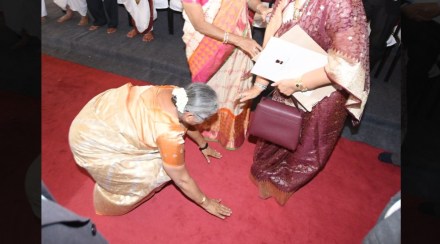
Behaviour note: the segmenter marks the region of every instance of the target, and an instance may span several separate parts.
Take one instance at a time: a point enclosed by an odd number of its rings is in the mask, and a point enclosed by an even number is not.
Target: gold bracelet
[[[201,202],[198,204],[201,205],[206,202],[207,199],[205,195],[204,195]]]
[[[302,92],[304,92],[308,91],[308,88],[303,85],[302,82],[302,78],[303,77],[299,78],[295,84],[296,89]]]

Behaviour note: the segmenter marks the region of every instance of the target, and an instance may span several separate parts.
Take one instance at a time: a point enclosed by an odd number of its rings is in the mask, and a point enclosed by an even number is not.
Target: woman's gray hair
[[[192,83],[184,88],[187,94],[188,100],[184,110],[187,112],[190,112],[196,115],[198,122],[202,122],[217,113],[218,107],[218,100],[216,92],[209,86],[205,84],[201,83]]]

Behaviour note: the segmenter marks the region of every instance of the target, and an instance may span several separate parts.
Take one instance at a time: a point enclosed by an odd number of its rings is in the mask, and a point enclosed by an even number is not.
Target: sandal
[[[152,31],[149,32],[145,34],[144,35],[142,39],[142,41],[147,42],[152,42],[150,41],[154,40],[154,36]]]

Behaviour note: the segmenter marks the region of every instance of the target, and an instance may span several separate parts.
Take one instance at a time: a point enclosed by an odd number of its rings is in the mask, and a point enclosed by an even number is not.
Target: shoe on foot
[[[391,164],[393,163],[392,160],[392,153],[388,152],[382,152],[378,155],[378,159],[382,162]]]

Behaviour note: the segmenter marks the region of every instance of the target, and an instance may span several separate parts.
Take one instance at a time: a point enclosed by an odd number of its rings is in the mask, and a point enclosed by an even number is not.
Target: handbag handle
[[[295,107],[299,109],[299,104],[303,109],[304,107],[304,111],[307,111],[307,109],[302,105],[298,101],[293,95],[291,95],[289,96],[295,106]],[[273,88],[269,93],[262,97],[269,98],[269,95],[271,95],[275,92],[276,88]]]

